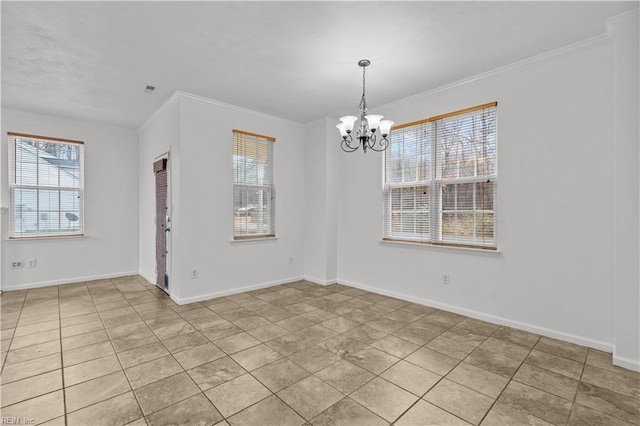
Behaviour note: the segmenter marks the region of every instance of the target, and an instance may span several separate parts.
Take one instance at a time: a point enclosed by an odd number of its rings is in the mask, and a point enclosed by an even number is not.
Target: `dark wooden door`
[[[168,180],[167,159],[163,158],[155,162],[153,166],[155,177],[156,213],[156,268],[157,272],[156,283],[160,288],[168,292],[169,290],[169,279],[167,265],[168,248],[167,243],[169,229],[167,225],[167,214],[168,210],[167,206],[168,194]]]

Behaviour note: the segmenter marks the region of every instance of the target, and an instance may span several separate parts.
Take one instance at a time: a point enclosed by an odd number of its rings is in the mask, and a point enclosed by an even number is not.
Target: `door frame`
[[[171,278],[172,274],[172,220],[172,187],[171,183],[172,179],[171,172],[171,150],[169,147],[169,150],[155,157],[152,164],[160,160],[165,159],[167,160],[166,166],[167,176],[166,217],[166,227],[169,231],[165,231],[165,236],[166,258],[165,263],[167,282],[166,284],[168,288],[162,288],[156,282],[155,285],[165,292],[170,295],[172,287],[172,282]],[[156,209],[157,205],[156,198],[156,189],[155,172],[154,174],[154,228],[154,248],[156,243],[157,233],[156,221],[157,213]],[[157,270],[158,266],[157,257],[154,255],[155,269],[157,278]]]

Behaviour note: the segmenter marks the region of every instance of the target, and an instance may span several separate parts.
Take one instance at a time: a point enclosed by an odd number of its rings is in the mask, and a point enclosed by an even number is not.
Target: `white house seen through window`
[[[233,130],[234,214],[234,240],[271,237],[275,236],[275,196],[274,173],[274,148],[275,138],[255,134],[238,130]]]
[[[383,239],[438,245],[446,245],[488,249],[497,249],[497,191],[498,179],[497,156],[497,103],[492,103],[395,127],[390,138],[390,146],[385,152],[383,198]]]
[[[83,164],[84,142],[15,133],[8,133],[9,141],[9,169],[10,209],[9,234],[10,238],[17,238],[70,235],[82,235],[84,231],[83,196]]]

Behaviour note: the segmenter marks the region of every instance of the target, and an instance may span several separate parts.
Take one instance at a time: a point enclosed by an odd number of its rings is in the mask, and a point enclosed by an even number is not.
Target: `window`
[[[10,209],[9,238],[17,238],[74,235],[82,235],[84,231],[83,198],[83,164],[84,142],[15,133],[9,133],[9,169]]]
[[[408,241],[426,244],[458,246],[496,250],[497,246],[496,229],[497,183],[497,140],[496,121],[497,103],[492,103],[395,127],[390,138],[390,146],[385,152],[383,198],[383,236],[385,240]]]
[[[234,239],[238,240],[271,237],[275,237],[275,196],[274,173],[274,148],[275,138],[259,135],[238,130],[233,130],[233,162],[234,184]]]

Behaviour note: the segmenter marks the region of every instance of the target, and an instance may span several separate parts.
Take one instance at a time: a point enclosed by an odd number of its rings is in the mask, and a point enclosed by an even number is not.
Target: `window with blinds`
[[[274,173],[274,138],[233,129],[233,163],[234,185],[234,240],[275,237],[275,196]]]
[[[9,238],[19,238],[80,235],[84,233],[83,199],[84,193],[84,142],[15,133],[8,133],[9,143],[9,187],[10,193]]]
[[[390,147],[385,151],[383,197],[383,236],[385,240],[405,241],[428,244],[468,247],[495,250],[497,246],[496,219],[498,174],[497,165],[497,102],[394,127],[390,137]]]

